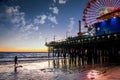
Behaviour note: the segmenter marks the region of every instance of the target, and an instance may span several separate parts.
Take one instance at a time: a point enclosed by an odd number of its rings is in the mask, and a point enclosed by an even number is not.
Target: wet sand
[[[52,60],[46,60],[44,61],[35,61],[27,62],[23,61],[25,62],[20,62],[17,68],[16,67],[16,72],[15,70],[13,62],[4,63],[0,63],[0,80],[120,80],[120,65],[115,66],[111,65],[111,66],[92,65],[80,66],[72,64],[66,64],[62,63],[63,61],[64,60],[55,61],[55,62]]]

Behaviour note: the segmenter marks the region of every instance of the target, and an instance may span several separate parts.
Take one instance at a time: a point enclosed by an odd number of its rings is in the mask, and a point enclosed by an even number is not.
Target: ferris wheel
[[[83,15],[84,13],[83,20],[85,24],[85,27],[88,28],[90,28],[88,27],[92,25],[97,22],[98,22],[97,18],[101,16],[111,12],[115,10],[120,8],[120,0],[89,0],[84,10]]]

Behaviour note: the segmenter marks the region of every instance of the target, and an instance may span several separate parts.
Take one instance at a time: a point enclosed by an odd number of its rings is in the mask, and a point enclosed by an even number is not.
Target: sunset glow
[[[32,48],[0,48],[0,52],[47,52],[48,51],[47,48],[34,48],[36,49]]]
[[[37,1],[31,0],[3,0],[1,1],[0,2],[0,52],[46,52],[47,50],[46,45],[45,47],[45,42],[48,42],[53,41],[53,37],[55,36],[55,40],[64,40],[66,37],[66,32],[69,32],[68,36],[76,36],[79,30],[78,28],[79,24],[78,21],[81,20],[82,20],[82,12],[84,9],[83,5],[84,6],[85,6],[88,0],[75,0],[77,1],[71,0],[35,0]],[[82,28],[82,31],[86,30],[83,26]],[[72,8],[72,13],[71,11]]]

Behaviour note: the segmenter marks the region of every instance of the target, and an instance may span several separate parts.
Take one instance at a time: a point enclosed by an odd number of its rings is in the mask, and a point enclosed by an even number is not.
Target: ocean
[[[85,61],[82,61],[80,58],[80,61],[75,62],[71,62],[71,59],[67,58],[66,59],[62,58],[53,58],[51,53],[50,56],[52,57],[48,58],[48,53],[23,53],[25,52],[21,53],[15,52],[17,53],[10,52],[6,52],[8,53],[0,53],[0,80],[120,80],[120,65],[115,65],[107,63],[90,64],[85,63]],[[13,61],[15,56],[18,56],[18,60],[21,61],[18,63],[18,67],[16,67],[14,66],[14,62],[11,61]]]
[[[48,53],[42,52],[1,52],[0,55],[0,62],[8,62],[13,61],[15,56],[17,56],[19,61],[29,61],[30,59],[30,61],[34,60],[38,60],[47,59],[48,57]],[[52,56],[52,54],[49,55]]]

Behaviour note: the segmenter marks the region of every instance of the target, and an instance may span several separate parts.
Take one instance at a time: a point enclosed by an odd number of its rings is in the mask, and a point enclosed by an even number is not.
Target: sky
[[[0,52],[39,52],[43,52],[47,50],[47,47],[45,46],[45,42],[49,42],[54,40],[54,35],[56,41],[60,40],[64,40],[66,37],[66,32],[68,32],[68,36],[77,36],[77,34],[79,30],[79,25],[78,21],[81,20],[82,20],[83,15],[83,11],[88,1],[89,0],[0,0]],[[86,31],[86,30],[82,25],[82,31]]]

